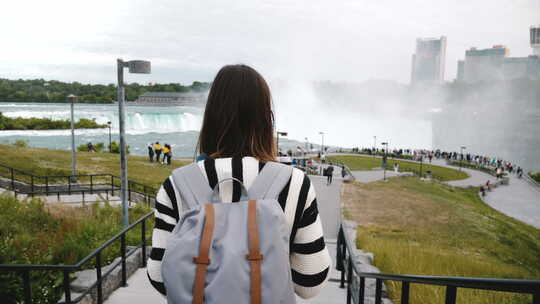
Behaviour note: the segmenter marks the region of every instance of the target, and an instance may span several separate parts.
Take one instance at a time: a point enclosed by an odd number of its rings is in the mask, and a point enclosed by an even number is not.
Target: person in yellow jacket
[[[154,145],[154,149],[156,156],[156,162],[160,163],[160,156],[162,152],[163,148],[162,147],[159,143],[160,142],[156,142]]]
[[[170,155],[170,149],[168,144],[165,144],[163,148],[163,157],[162,164],[165,164],[165,161],[167,161],[167,164],[170,164],[170,158],[169,153]]]

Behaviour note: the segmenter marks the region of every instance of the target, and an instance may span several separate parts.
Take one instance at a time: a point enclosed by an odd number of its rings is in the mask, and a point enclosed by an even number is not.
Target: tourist
[[[87,148],[88,152],[96,152],[94,147],[92,143],[90,142],[87,143]]]
[[[155,152],[156,158],[156,162],[160,163],[160,158],[162,151],[162,146],[158,143],[160,142],[156,142],[153,147]]]
[[[169,144],[165,143],[162,148],[163,157],[161,163],[161,164],[165,164],[167,156],[168,156],[169,150],[168,145]]]
[[[394,163],[393,169],[394,167],[394,172],[397,173],[399,172],[399,165],[396,161],[396,163]]]
[[[327,185],[330,185],[332,182],[334,167],[330,164],[326,169],[327,181]]]
[[[192,248],[185,246],[168,246],[182,244],[180,237],[185,233],[200,241],[200,236],[193,235],[194,229],[184,229],[184,223],[192,223],[202,230],[201,223],[210,217],[206,211],[216,209],[216,235],[220,237],[231,231],[243,231],[232,243],[219,243],[220,239],[213,239],[214,244],[208,247],[211,252],[208,266],[214,279],[213,284],[222,284],[226,281],[230,292],[219,295],[226,300],[221,303],[249,303],[250,282],[262,282],[266,292],[287,296],[283,298],[274,298],[274,303],[295,303],[294,290],[301,298],[309,298],[317,295],[321,290],[331,271],[331,258],[325,245],[323,231],[316,206],[315,189],[310,180],[301,170],[276,163],[273,114],[270,90],[265,80],[253,69],[244,65],[225,66],[220,70],[211,85],[199,137],[198,151],[208,157],[198,163],[176,169],[171,177],[167,178],[157,194],[152,245],[147,271],[151,284],[171,301],[171,297],[186,295],[191,300],[193,291],[197,291],[194,284],[195,265],[192,259],[184,260],[185,269],[179,267],[177,261],[169,258]],[[279,236],[273,244],[261,239],[262,256],[269,261],[277,254],[287,255],[279,267],[290,267],[291,271],[277,271],[273,268],[264,268],[256,273],[261,274],[260,280],[250,281],[250,265],[256,266],[258,260],[248,261],[243,249],[248,242],[246,235],[247,225],[233,221],[222,221],[230,211],[239,210],[216,203],[194,208],[203,212],[193,212],[192,204],[198,205],[192,198],[204,194],[203,202],[212,197],[214,187],[218,190],[216,199],[227,202],[238,202],[243,200],[242,185],[251,191],[260,175],[278,169],[282,170],[290,168],[290,172],[282,171],[273,179],[271,191],[277,210],[275,225],[262,226],[262,220],[269,218],[261,211],[272,210],[259,204],[257,218],[261,220],[260,229],[270,232],[281,224],[288,235]],[[248,282],[220,271],[232,265],[242,265],[233,272],[247,278]],[[218,253],[227,252],[232,259],[226,264],[215,251],[222,248]],[[287,280],[288,284],[274,284],[272,277]],[[239,247],[237,251],[224,249],[231,246]],[[189,216],[186,221],[178,222],[185,216]],[[230,177],[235,178],[242,182],[233,182]],[[247,204],[236,204],[243,209]],[[173,229],[179,223],[180,229]],[[281,285],[281,290],[274,289]],[[260,189],[264,184],[258,183]],[[196,221],[197,214],[201,220]]]
[[[341,168],[341,172],[342,178],[345,178],[347,174],[344,164],[343,166],[342,164]]]
[[[148,154],[150,163],[151,162],[153,162],[154,155],[154,151],[152,143],[150,142],[147,147],[148,149]]]
[[[171,146],[169,144],[165,144],[163,150],[163,154],[164,154],[162,163],[165,164],[169,165],[171,164],[172,152]]]

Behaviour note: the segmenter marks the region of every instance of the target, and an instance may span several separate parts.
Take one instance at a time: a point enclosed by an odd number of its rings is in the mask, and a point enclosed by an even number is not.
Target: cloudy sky
[[[3,2],[0,12],[0,78],[39,78],[98,83],[111,83],[115,81],[115,59],[119,57],[127,59],[150,59],[153,64],[153,73],[149,75],[132,75],[126,80],[142,82],[176,82],[189,83],[195,80],[210,81],[220,66],[229,63],[250,63],[270,79],[286,79],[348,81],[361,81],[369,79],[391,79],[405,83],[409,81],[411,56],[417,37],[435,37],[446,35],[448,39],[446,79],[454,79],[456,71],[456,61],[464,56],[464,50],[474,45],[483,49],[499,43],[509,46],[512,56],[525,56],[531,53],[528,43],[528,27],[540,23],[540,0],[336,0],[330,1],[308,0],[279,0],[177,1],[153,0],[65,0],[43,1],[18,0]]]

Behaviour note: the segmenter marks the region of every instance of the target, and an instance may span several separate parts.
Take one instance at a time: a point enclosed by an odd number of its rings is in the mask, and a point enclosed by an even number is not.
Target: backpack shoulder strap
[[[248,190],[248,196],[251,198],[263,199],[268,198],[277,198],[289,180],[292,174],[293,167],[275,162],[267,162]]]
[[[208,183],[208,182],[202,173],[197,163],[192,163],[192,164],[179,168],[175,169],[172,174],[175,185],[182,197],[182,203],[185,209],[192,209],[205,204],[211,202],[213,192]]]

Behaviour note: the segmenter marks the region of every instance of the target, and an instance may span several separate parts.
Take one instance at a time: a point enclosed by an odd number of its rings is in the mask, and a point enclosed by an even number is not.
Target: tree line
[[[67,129],[71,129],[71,124],[70,120],[53,120],[49,118],[34,118],[36,117],[29,118],[15,117],[17,118],[6,117],[0,111],[0,130],[44,130]],[[109,127],[105,124],[98,124],[95,119],[91,119],[81,118],[73,125],[77,129],[82,129],[105,128]]]
[[[98,84],[83,84],[79,82],[64,82],[53,80],[36,79],[30,80],[13,80],[0,78],[0,101],[19,102],[67,102],[67,95],[73,94],[79,97],[79,102],[88,103],[111,103],[116,100],[117,92],[116,84],[110,84],[106,85]],[[196,81],[189,85],[183,85],[179,83],[157,84],[149,84],[145,85],[136,83],[130,83],[125,85],[126,100],[131,101],[136,100],[138,96],[146,92],[203,92],[209,89],[210,83]]]

